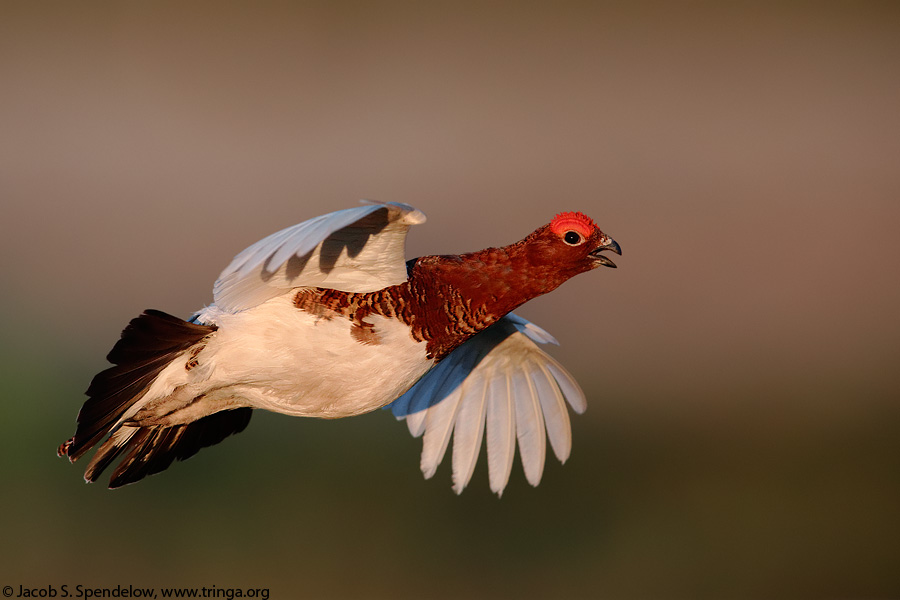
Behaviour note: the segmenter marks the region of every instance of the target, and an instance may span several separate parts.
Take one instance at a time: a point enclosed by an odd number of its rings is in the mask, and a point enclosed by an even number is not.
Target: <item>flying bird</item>
[[[99,444],[84,473],[85,480],[92,483],[119,458],[110,478],[110,489],[137,481],[245,429],[255,408],[301,417],[343,418],[387,407],[424,441],[420,467],[427,479],[434,474],[452,441],[452,488],[459,494],[470,480],[485,437],[490,489],[500,495],[509,481],[517,441],[526,479],[537,486],[543,472],[547,438],[556,457],[564,463],[571,451],[571,430],[566,401],[577,414],[586,410],[585,395],[569,373],[537,345],[557,342],[549,333],[511,312],[528,300],[551,291],[573,276],[601,266],[616,267],[603,251],[621,254],[620,246],[581,212],[564,212],[517,243],[466,254],[426,256],[406,261],[405,244],[408,227],[425,222],[425,214],[407,204],[366,202],[362,205],[320,216],[272,234],[238,254],[214,282],[213,301],[186,321],[158,310],[147,310],[130,322],[106,359],[114,365],[94,376],[78,416],[76,434],[59,446],[58,454],[74,462]]]

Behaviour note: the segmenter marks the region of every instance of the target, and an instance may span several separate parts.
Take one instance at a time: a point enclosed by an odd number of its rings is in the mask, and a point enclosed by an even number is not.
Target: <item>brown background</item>
[[[0,585],[269,587],[274,597],[892,597],[900,595],[900,459],[898,391],[900,278],[900,14],[895,3],[357,3],[7,2],[0,4],[0,251],[3,278],[0,325],[2,499],[0,503]],[[586,211],[624,247],[618,269],[585,274],[519,311],[554,333],[563,344],[553,352],[585,386],[590,410],[576,419],[573,457],[563,468],[550,458],[542,485],[532,490],[517,467],[502,501],[490,496],[483,462],[462,497],[452,495],[447,464],[427,483],[418,472],[419,444],[385,412],[334,423],[257,414],[246,432],[157,477],[116,492],[80,483],[80,469],[54,457],[55,445],[71,434],[83,390],[126,321],[148,306],[185,316],[211,300],[211,282],[237,251],[277,229],[365,198],[411,202],[430,217],[410,232],[409,255],[461,252],[515,241],[562,210]]]

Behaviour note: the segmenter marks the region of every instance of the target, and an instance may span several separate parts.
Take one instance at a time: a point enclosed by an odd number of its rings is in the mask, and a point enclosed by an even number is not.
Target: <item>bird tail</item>
[[[85,481],[93,482],[124,451],[125,456],[113,472],[109,487],[113,488],[137,481],[148,475],[162,471],[176,459],[183,460],[195,454],[200,448],[220,442],[228,435],[242,431],[248,423],[252,412],[251,408],[241,408],[212,414],[193,422],[169,427],[158,426],[146,427],[123,423],[123,416],[141,399],[164,368],[188,350],[201,343],[218,328],[213,326],[187,322],[160,311],[148,310],[129,323],[106,359],[114,365],[96,375],[87,390],[88,397],[78,415],[78,425],[74,436],[59,446],[58,455],[67,457],[73,463],[109,434],[88,465],[85,474]]]

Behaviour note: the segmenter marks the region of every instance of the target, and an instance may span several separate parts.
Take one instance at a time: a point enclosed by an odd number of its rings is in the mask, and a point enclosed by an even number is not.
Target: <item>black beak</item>
[[[608,250],[617,254],[620,255],[622,254],[621,248],[617,242],[608,236],[604,238],[605,242],[590,254],[595,260],[599,264],[607,267],[616,268],[616,266],[614,262],[605,256],[600,254],[603,250]]]

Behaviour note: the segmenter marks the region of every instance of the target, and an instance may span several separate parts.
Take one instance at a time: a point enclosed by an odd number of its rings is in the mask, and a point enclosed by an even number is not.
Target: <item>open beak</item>
[[[590,253],[590,256],[594,258],[595,262],[606,267],[616,268],[616,264],[606,256],[599,254],[605,250],[608,250],[617,254],[622,255],[621,249],[618,243],[607,235],[602,238],[602,244],[597,249]]]

